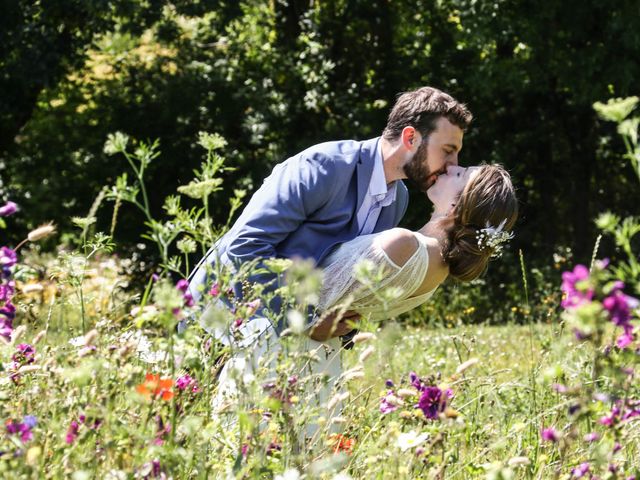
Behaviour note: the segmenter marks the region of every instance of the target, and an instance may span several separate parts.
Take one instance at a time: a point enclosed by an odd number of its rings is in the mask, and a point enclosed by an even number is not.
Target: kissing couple
[[[458,166],[464,134],[473,117],[465,105],[436,88],[423,87],[398,95],[381,136],[363,141],[347,140],[327,142],[312,146],[277,165],[252,197],[233,227],[215,243],[190,276],[189,290],[197,301],[216,279],[214,274],[222,267],[236,271],[249,261],[259,264],[268,258],[309,259],[322,271],[324,279],[317,304],[310,308],[305,327],[308,348],[332,352],[318,361],[317,370],[335,380],[341,373],[340,350],[363,317],[380,322],[408,311],[427,301],[447,277],[466,283],[480,276],[509,239],[518,214],[518,204],[509,173],[500,165]],[[284,318],[281,299],[276,295],[270,303],[262,305],[252,318],[233,332],[228,329],[216,329],[215,334],[220,341],[233,347],[233,354],[221,370],[217,396],[220,405],[236,394],[243,375],[249,376],[269,351],[278,348],[279,338],[286,326],[284,320],[271,323],[270,318]],[[422,191],[433,206],[430,218],[420,229],[413,231],[398,226],[408,206],[408,192],[403,179],[408,179]],[[382,274],[380,284],[364,286],[356,277],[353,268],[364,260],[370,261]],[[265,291],[274,291],[282,278],[263,270],[249,277],[249,282],[262,284]],[[217,299],[205,308],[233,308],[235,302],[244,302],[241,285],[236,285],[232,296]],[[378,290],[394,287],[401,293],[382,306]],[[334,389],[331,380],[318,400],[324,403]],[[348,312],[340,307],[347,302]]]

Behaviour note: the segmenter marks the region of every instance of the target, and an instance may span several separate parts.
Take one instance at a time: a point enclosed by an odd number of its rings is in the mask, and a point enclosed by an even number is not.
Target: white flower
[[[512,232],[508,232],[503,230],[507,220],[505,218],[498,227],[494,227],[487,222],[486,227],[477,231],[476,236],[478,246],[482,251],[486,248],[492,249],[492,258],[498,257],[501,255],[504,243],[508,242],[514,236]]]
[[[334,476],[332,480],[352,480],[352,477],[347,474],[348,473],[340,472]]]
[[[295,469],[287,469],[281,476],[280,474],[275,476],[273,480],[299,480],[301,477],[300,473]]]
[[[290,330],[295,334],[300,334],[304,331],[305,327],[305,320],[303,316],[299,311],[295,310],[289,310],[287,313],[287,318],[289,325]]]
[[[413,448],[421,444],[430,436],[426,433],[418,434],[413,430],[412,431],[405,433],[404,432],[399,435],[397,441],[395,445],[403,451]]]

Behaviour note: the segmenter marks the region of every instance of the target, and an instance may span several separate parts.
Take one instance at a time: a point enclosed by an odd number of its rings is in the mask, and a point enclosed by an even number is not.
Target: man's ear
[[[401,137],[401,141],[404,147],[408,150],[413,152],[417,149],[421,142],[421,138],[419,132],[415,128],[411,126],[407,126],[402,130]]]

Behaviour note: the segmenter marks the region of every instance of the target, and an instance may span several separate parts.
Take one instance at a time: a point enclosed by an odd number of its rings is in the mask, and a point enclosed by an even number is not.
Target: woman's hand
[[[356,311],[346,311],[339,316],[340,312],[332,312],[322,317],[309,331],[309,337],[314,340],[319,341],[325,341],[331,338],[345,335],[356,327],[356,323],[360,316]]]

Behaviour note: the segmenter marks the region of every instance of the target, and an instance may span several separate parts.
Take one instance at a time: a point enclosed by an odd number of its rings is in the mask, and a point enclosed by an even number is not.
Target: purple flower
[[[16,252],[11,249],[4,246],[0,248],[0,267],[10,267],[14,266],[17,262],[17,256]]]
[[[12,357],[13,361],[24,365],[33,363],[35,355],[35,349],[32,345],[23,343],[16,346],[17,351]]]
[[[391,379],[387,379],[385,383],[385,387],[386,386],[389,388],[393,388],[395,386],[393,381]]]
[[[561,288],[564,294],[561,306],[567,309],[577,307],[592,300],[594,293],[588,282],[589,276],[589,271],[585,265],[577,265],[572,272],[564,272],[562,275],[562,284]]]
[[[31,415],[26,415],[23,419],[23,423],[27,425],[30,429],[34,428],[37,424],[37,420],[35,416]]]
[[[185,292],[187,291],[189,284],[189,283],[186,279],[182,279],[177,282],[176,287],[179,290],[184,293]]]
[[[590,466],[588,462],[585,462],[572,469],[571,472],[573,478],[581,478],[585,476],[590,470]]]
[[[6,302],[11,299],[14,293],[15,289],[15,282],[12,280],[6,283],[0,283],[0,302]]]
[[[421,391],[423,387],[423,384],[421,380],[415,372],[410,372],[409,376],[411,384],[417,389]]]
[[[11,215],[17,211],[18,210],[17,206],[14,202],[8,201],[4,206],[0,207],[0,217],[3,217]]]
[[[608,311],[610,320],[616,325],[625,329],[629,327],[629,322],[631,318],[631,310],[638,306],[638,300],[632,297],[626,295],[620,290],[614,290],[609,296],[604,299],[602,303],[604,308]]]
[[[0,309],[0,316],[4,316],[5,318],[9,320],[13,320],[15,317],[16,308],[15,307],[12,303],[8,302],[1,308]]]
[[[393,390],[389,390],[385,396],[381,399],[380,404],[380,413],[385,414],[390,413],[398,409],[398,407],[395,401],[390,401],[394,394]]]
[[[189,307],[193,307],[195,303],[192,295],[190,294],[192,293],[186,292],[183,297],[185,304],[185,306]]]
[[[20,423],[12,420],[6,423],[6,429],[9,434],[19,434],[20,438],[23,443],[29,441],[34,437],[31,431],[31,419],[29,419],[29,423],[24,422]]]
[[[556,443],[559,439],[559,434],[554,428],[550,427],[549,428],[543,429],[541,431],[541,437],[543,441],[551,442]]]
[[[446,396],[442,390],[435,386],[428,386],[423,389],[417,406],[422,410],[426,418],[431,419],[437,419],[439,413],[443,412],[446,406]]]
[[[214,283],[211,288],[208,294],[214,297],[215,297],[219,296],[220,292],[220,289],[218,283]]]

